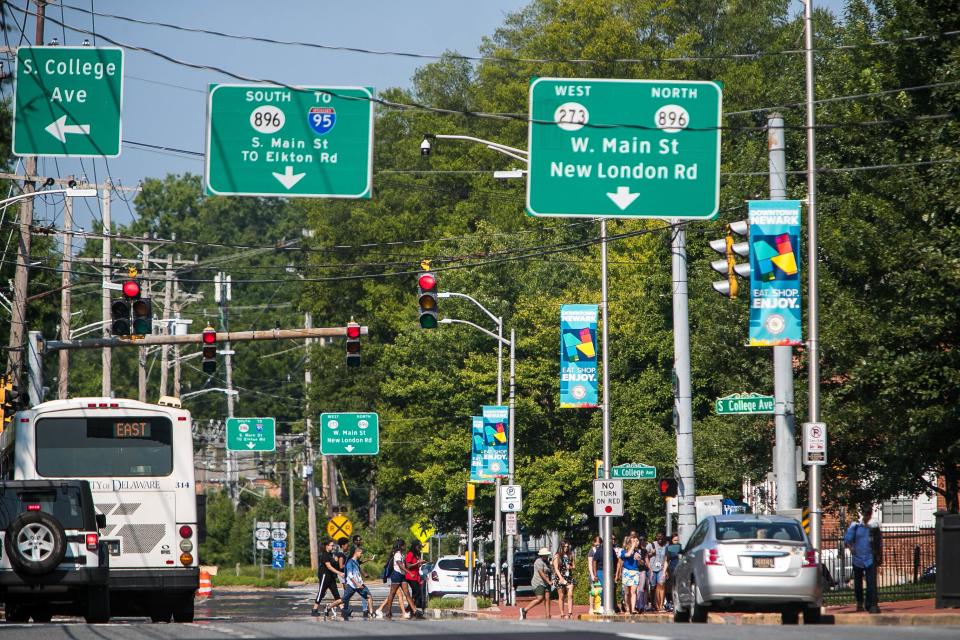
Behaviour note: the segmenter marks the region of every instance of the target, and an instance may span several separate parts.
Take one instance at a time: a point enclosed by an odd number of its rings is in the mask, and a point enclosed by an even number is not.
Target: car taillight
[[[804,561],[802,567],[805,568],[818,567],[817,556],[817,552],[814,550],[809,550],[805,552]]]
[[[181,538],[189,538],[193,532],[191,527],[187,525],[182,525],[179,529],[179,534]]]
[[[30,504],[26,506],[27,510],[28,511],[32,512],[36,511],[40,511],[41,509],[41,505],[39,504]]]
[[[98,534],[94,533],[88,533],[85,537],[86,544],[86,548],[91,551],[96,551],[98,546]]]
[[[720,550],[715,548],[710,548],[705,551],[704,555],[704,559],[705,565],[710,566],[722,566],[723,562],[721,557]]]
[[[431,574],[431,578],[434,582],[438,582],[439,581],[439,577],[436,571],[432,571]]]

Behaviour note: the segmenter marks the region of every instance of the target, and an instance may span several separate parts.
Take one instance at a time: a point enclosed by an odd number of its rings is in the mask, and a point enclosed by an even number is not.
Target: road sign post
[[[13,125],[13,152],[18,155],[93,157],[117,157],[121,152],[121,118],[123,87],[123,49],[112,47],[23,46],[17,49],[17,68]]]
[[[775,398],[772,396],[767,396],[754,393],[745,393],[741,394],[732,394],[715,400],[715,410],[718,415],[775,414]]]
[[[275,450],[275,418],[227,418],[226,427],[227,436],[226,441],[228,451],[247,451],[258,452]]]
[[[208,97],[205,185],[210,194],[265,196],[345,198],[370,198],[372,192],[373,90],[365,87],[304,87],[297,89],[277,86],[221,84],[211,86]]]
[[[322,413],[320,419],[320,450],[322,455],[377,455],[379,451],[379,419],[377,413]]]
[[[529,170],[527,185],[527,212],[534,216],[711,219],[719,212],[719,198],[721,87],[717,82],[696,81],[537,78],[530,85]]]

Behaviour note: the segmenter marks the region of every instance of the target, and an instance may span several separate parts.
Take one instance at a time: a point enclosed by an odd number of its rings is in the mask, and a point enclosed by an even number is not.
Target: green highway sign
[[[227,418],[226,427],[226,443],[228,451],[253,451],[258,452],[275,450],[275,419],[271,417],[265,418]]]
[[[320,451],[322,455],[377,455],[379,451],[379,418],[377,413],[322,413],[320,419]]]
[[[112,47],[23,46],[18,48],[13,125],[13,153],[21,155],[92,157],[117,157],[121,152],[121,118],[123,87],[123,49]]]
[[[754,393],[734,394],[720,398],[715,401],[715,407],[717,415],[726,415],[731,414],[735,415],[752,414],[771,414],[775,413],[775,400],[773,396],[765,396]]]
[[[224,195],[346,198],[371,198],[372,189],[373,127],[374,114],[372,89],[363,87],[304,87],[296,89],[262,84],[246,85],[211,85],[208,97],[205,185],[209,194]]]
[[[697,81],[536,78],[530,84],[529,158],[526,203],[528,213],[535,216],[713,219],[719,208],[721,85],[715,82]]]
[[[616,479],[656,479],[657,475],[657,468],[640,463],[628,463],[626,464],[616,465],[611,468],[611,478]],[[603,477],[603,465],[598,466],[598,477]]]

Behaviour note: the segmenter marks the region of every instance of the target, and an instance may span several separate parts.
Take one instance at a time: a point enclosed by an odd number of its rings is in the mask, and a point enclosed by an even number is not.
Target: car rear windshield
[[[22,489],[0,488],[0,529],[6,529],[15,518],[24,512],[41,511],[49,514],[56,518],[65,529],[86,529],[79,487],[66,486],[62,488],[56,487],[45,489]]]
[[[466,564],[464,559],[459,558],[457,559],[442,559],[437,563],[437,567],[442,570],[449,571],[466,571],[467,569]]]
[[[798,524],[787,522],[739,521],[718,521],[716,525],[717,529],[717,539],[722,542],[740,540],[757,540],[768,539],[776,541],[785,541],[800,542],[804,540],[803,533]]]
[[[36,456],[37,472],[44,477],[80,478],[89,477],[134,477],[167,476],[173,471],[172,423],[167,417],[149,417],[41,418],[36,421]]]

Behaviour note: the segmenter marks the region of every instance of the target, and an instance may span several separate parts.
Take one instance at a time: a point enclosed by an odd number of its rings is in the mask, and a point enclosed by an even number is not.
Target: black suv
[[[76,480],[31,480],[27,481],[0,481],[0,598],[3,602],[6,621],[24,623],[32,617],[35,622],[49,622],[54,614],[81,615],[89,622],[107,622],[111,616],[108,583],[109,556],[105,544],[99,541],[99,528],[105,526],[105,517],[96,514],[88,481]]]
[[[513,579],[514,587],[518,589],[523,588],[529,588],[533,577],[533,566],[538,557],[537,551],[515,551],[514,556]]]

